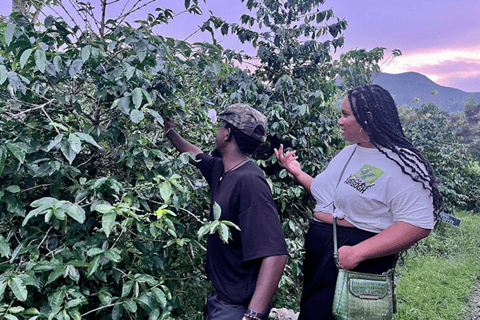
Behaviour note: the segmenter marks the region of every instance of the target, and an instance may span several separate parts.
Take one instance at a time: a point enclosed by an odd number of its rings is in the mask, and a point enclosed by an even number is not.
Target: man
[[[221,208],[221,220],[228,220],[240,227],[241,231],[231,228],[232,240],[224,244],[217,233],[208,236],[206,271],[207,276],[212,283],[212,290],[208,297],[205,320],[247,320],[252,319],[267,320],[272,298],[284,269],[287,257],[287,248],[275,204],[263,172],[249,157],[255,152],[266,137],[267,120],[264,115],[246,104],[233,104],[218,116],[223,122],[216,136],[216,151],[222,157],[212,157],[204,153],[196,146],[187,141],[174,131],[174,123],[167,118],[165,124],[165,134],[179,152],[190,152],[200,161],[196,164],[210,185],[211,197],[210,219],[213,220],[213,206],[216,202]]]

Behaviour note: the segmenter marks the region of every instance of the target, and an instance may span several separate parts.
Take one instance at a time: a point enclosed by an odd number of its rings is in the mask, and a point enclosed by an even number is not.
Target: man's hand
[[[175,124],[172,118],[168,117],[164,117],[164,135],[167,135],[169,131],[174,130],[175,126]]]

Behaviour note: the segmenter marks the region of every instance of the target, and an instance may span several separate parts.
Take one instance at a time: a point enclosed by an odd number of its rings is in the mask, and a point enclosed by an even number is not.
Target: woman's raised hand
[[[283,167],[295,176],[296,176],[302,172],[300,163],[297,160],[296,151],[288,151],[284,154],[283,145],[281,144],[278,150],[274,148],[274,154],[275,156],[278,160],[281,166]]]

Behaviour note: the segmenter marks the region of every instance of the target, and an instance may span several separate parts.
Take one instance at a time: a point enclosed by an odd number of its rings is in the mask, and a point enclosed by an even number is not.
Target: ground
[[[480,320],[480,280],[474,290],[474,294],[472,295],[472,299],[470,303],[471,305],[472,310],[470,314],[467,318],[466,320]]]

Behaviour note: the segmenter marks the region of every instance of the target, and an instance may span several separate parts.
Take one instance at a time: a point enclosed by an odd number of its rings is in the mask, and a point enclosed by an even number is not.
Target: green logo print
[[[376,167],[371,165],[366,164],[355,173],[349,176],[347,180],[344,180],[346,184],[351,186],[358,191],[363,194],[366,190],[373,186],[375,181],[384,174],[384,171]]]

